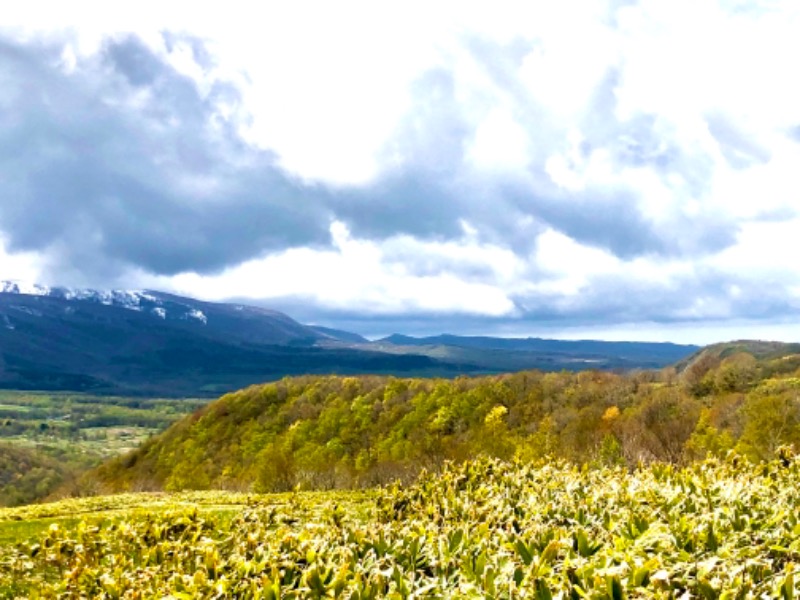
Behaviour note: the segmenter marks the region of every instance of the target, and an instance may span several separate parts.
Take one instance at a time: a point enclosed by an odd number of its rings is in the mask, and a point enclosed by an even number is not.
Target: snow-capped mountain
[[[22,282],[10,281],[0,281],[0,293],[6,293],[32,295],[48,295],[52,292],[49,287]]]
[[[43,317],[48,313],[40,309],[43,304],[51,301],[62,307],[65,313],[72,313],[80,307],[101,306],[139,313],[159,323],[187,324],[206,327],[210,333],[215,332],[240,341],[264,344],[290,344],[338,341],[352,343],[367,342],[364,338],[355,334],[300,324],[281,312],[248,305],[204,302],[200,300],[152,290],[101,290],[82,288],[50,287],[37,284],[12,281],[0,281],[0,327],[13,328],[15,313]]]
[[[0,304],[0,327],[13,327],[15,318],[20,312],[29,316],[46,314],[36,307],[44,302],[55,302],[63,307],[66,312],[72,312],[80,308],[87,310],[93,306],[99,306],[139,313],[160,324],[187,324],[211,330],[210,334],[223,334],[230,339],[265,344],[310,343],[331,338],[331,336],[301,324],[282,313],[262,308],[237,304],[211,303],[167,293],[149,290],[105,290],[52,287],[3,280],[0,284],[0,297],[7,297]],[[19,299],[15,304],[9,297]]]
[[[109,290],[71,289],[6,281],[0,282],[0,387],[30,389],[87,389],[114,393],[211,394],[290,374],[339,371],[359,372],[382,369],[385,364],[409,362],[407,358],[383,357],[376,362],[376,353],[347,348],[333,330],[325,331],[306,326],[279,312],[252,306],[206,302],[153,290]]]
[[[161,293],[144,290],[111,290],[75,289],[60,287],[52,287],[12,281],[1,281],[0,286],[0,293],[40,296],[98,303],[107,306],[112,306],[140,312],[146,312],[165,321],[168,315],[168,311]],[[170,318],[176,318],[186,320],[194,320],[205,325],[208,320],[204,312],[194,305],[195,301],[179,302],[176,296],[167,302],[170,306]]]
[[[421,339],[393,336],[372,343],[350,332],[304,325],[277,311],[238,304],[212,303],[152,290],[109,290],[71,289],[5,281],[0,283],[0,388],[74,390],[132,394],[210,395],[293,374],[326,373],[390,373],[400,375],[418,374],[451,376],[471,372],[499,372],[535,368],[549,369],[662,367],[697,349],[664,344],[569,342],[553,340],[516,340],[446,336]]]

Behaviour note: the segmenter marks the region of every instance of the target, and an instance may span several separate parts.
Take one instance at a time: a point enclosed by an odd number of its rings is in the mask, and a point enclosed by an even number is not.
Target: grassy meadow
[[[787,455],[755,467],[737,456],[701,462],[682,468],[658,463],[632,470],[620,467],[580,468],[559,462],[528,464],[481,458],[423,474],[415,485],[391,486],[369,492],[301,492],[267,495],[203,492],[176,494],[134,494],[84,499],[0,511],[0,540],[5,540],[0,567],[0,591],[6,598],[521,598],[792,598],[799,591],[794,572],[800,556],[800,460]]]

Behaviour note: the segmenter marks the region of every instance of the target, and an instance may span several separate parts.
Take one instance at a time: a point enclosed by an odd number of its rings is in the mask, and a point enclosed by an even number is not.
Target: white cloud
[[[712,208],[741,220],[748,220],[764,216],[779,216],[782,212],[789,213],[800,211],[800,177],[796,168],[800,161],[800,144],[787,140],[776,140],[769,147],[772,154],[770,161],[744,169],[734,169],[725,165],[719,166],[712,183],[713,189],[709,196],[709,203]]]
[[[346,191],[365,190],[362,207],[376,207],[374,220],[400,218],[364,233],[330,204],[332,247],[290,245],[229,265],[218,275],[199,275],[188,270],[174,277],[156,277],[131,265],[142,282],[215,299],[236,296],[256,300],[297,297],[334,310],[355,309],[377,314],[452,312],[497,317],[517,315],[519,297],[560,308],[578,306],[582,297],[609,296],[609,288],[652,313],[660,308],[630,292],[640,286],[672,292],[691,281],[693,298],[670,297],[677,305],[640,318],[745,318],[759,284],[786,296],[800,287],[800,269],[793,253],[800,230],[797,132],[800,89],[793,78],[795,57],[800,55],[800,5],[793,0],[733,4],[711,0],[643,1],[613,10],[615,3],[600,0],[551,3],[502,2],[498,4],[406,2],[395,7],[367,2],[263,4],[233,0],[224,4],[143,2],[119,6],[87,1],[18,4],[4,15],[4,33],[29,40],[43,34],[65,40],[60,59],[65,72],[77,71],[111,38],[134,32],[164,61],[197,84],[202,96],[222,81],[234,86],[240,96],[214,98],[213,118],[218,127],[235,126],[249,145],[273,152],[278,165],[293,178]],[[228,201],[220,174],[176,171],[170,180],[190,205]],[[36,253],[20,255],[1,251],[0,267],[18,278],[37,279],[46,260]],[[409,212],[381,208],[384,179],[416,168],[424,173],[385,202],[409,203]],[[413,207],[424,207],[426,186],[442,193],[427,201],[443,208],[415,229]],[[424,93],[431,71],[452,87],[429,97]],[[185,37],[168,44],[163,31],[199,38],[200,49]],[[152,100],[142,96],[125,99],[137,110]],[[609,229],[603,236],[585,225],[595,219]],[[230,164],[230,179],[237,179],[239,165]]]
[[[784,220],[747,223],[742,226],[735,245],[716,255],[707,259],[706,264],[724,272],[735,273],[744,278],[762,282],[767,292],[768,286],[800,284],[800,270],[798,266],[796,250],[800,233],[800,216]]]
[[[606,23],[586,17],[597,17],[576,4],[564,3],[568,7],[547,29],[542,28],[532,51],[524,58],[518,74],[521,83],[548,111],[549,117],[563,119],[567,122],[582,114],[595,89],[612,67],[616,66],[618,60],[617,41]],[[548,8],[554,8],[555,4],[550,4]]]
[[[464,280],[445,268],[456,263],[461,268],[474,267],[493,270],[498,281],[508,283],[518,267],[515,257],[506,250],[478,244],[466,238],[459,242],[427,243],[405,237],[391,238],[382,244],[352,237],[343,224],[336,222],[330,226],[335,248],[331,250],[293,249],[246,262],[217,275],[207,276],[189,273],[170,278],[141,277],[140,285],[162,287],[212,300],[232,298],[259,300],[297,297],[336,310],[356,310],[375,315],[421,312],[506,316],[512,314],[516,307],[500,286]],[[401,249],[409,255],[427,259],[435,266],[440,261],[444,263],[445,269],[428,274],[411,272],[406,263],[393,260]]]
[[[468,159],[477,169],[507,171],[520,171],[526,169],[529,159],[528,149],[529,141],[527,133],[507,110],[497,108],[492,110],[482,122],[477,126],[472,144],[467,151]]]
[[[18,252],[8,253],[7,246],[2,237],[0,237],[0,280],[14,281],[16,280],[28,283],[47,283],[41,281],[42,266],[40,256],[34,252]]]
[[[547,279],[534,285],[532,289],[547,293],[556,293],[567,296],[577,295],[588,283],[592,276],[603,275],[617,271],[620,266],[620,260],[605,251],[581,245],[567,236],[553,230],[549,229],[538,236],[536,250],[536,264]]]

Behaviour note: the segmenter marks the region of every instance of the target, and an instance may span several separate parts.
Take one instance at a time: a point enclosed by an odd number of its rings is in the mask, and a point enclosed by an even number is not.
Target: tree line
[[[675,368],[622,374],[597,371],[544,373],[536,370],[498,376],[439,379],[319,376],[294,377],[225,395],[145,442],[137,451],[108,462],[83,480],[83,490],[200,489],[208,488],[267,491],[361,487],[414,478],[421,469],[437,469],[449,461],[460,462],[479,455],[528,460],[556,457],[580,464],[635,465],[652,462],[682,463],[736,451],[744,459],[758,461],[772,458],[781,446],[800,448],[800,355],[758,361],[747,352],[703,354],[679,372]]]

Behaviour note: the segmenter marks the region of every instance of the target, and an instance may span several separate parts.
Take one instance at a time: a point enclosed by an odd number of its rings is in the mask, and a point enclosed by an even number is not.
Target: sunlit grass
[[[684,468],[658,464],[630,471],[621,467],[588,469],[555,462],[532,465],[480,459],[423,475],[418,483],[364,492],[299,492],[271,495],[224,492],[133,494],[76,499],[0,511],[0,539],[7,543],[0,566],[0,588],[10,597],[322,598],[624,598],[790,598],[799,591],[793,573],[800,556],[800,462],[784,453],[780,460],[755,466],[736,458],[700,463]]]

